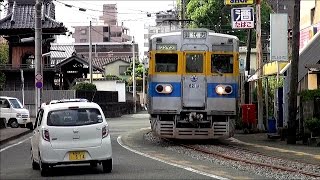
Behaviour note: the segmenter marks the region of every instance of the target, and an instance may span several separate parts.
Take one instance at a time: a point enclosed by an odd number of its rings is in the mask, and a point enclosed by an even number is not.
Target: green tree
[[[193,20],[192,27],[202,28],[206,28],[216,31],[214,32],[225,33],[237,36],[244,45],[246,43],[247,33],[245,30],[236,30],[232,29],[231,24],[231,10],[234,6],[225,6],[224,1],[220,0],[209,0],[205,1],[201,0],[190,0],[187,6],[187,17]],[[262,31],[264,32],[268,32],[270,27],[269,26],[269,17],[272,10],[270,6],[266,1],[262,1],[261,7],[261,11]]]
[[[136,61],[135,64],[135,77],[139,77],[142,78],[143,76],[143,68],[144,68],[142,63]],[[127,75],[132,76],[133,70],[132,72],[133,68],[133,64],[132,62],[125,73]],[[145,74],[147,77],[148,73],[148,69],[145,69]]]
[[[7,43],[4,43],[0,44],[0,67],[1,65],[2,64],[6,64],[8,62],[9,54],[9,48]],[[2,72],[0,72],[0,91],[3,87],[3,86],[5,83],[6,78],[4,73]]]

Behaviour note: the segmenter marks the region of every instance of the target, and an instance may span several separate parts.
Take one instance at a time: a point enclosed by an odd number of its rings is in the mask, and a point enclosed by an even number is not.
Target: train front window
[[[159,53],[155,54],[155,71],[158,72],[177,72],[178,62],[178,54],[164,54]]]
[[[189,73],[203,73],[203,54],[187,54],[186,57],[186,72]]]
[[[211,72],[214,73],[233,73],[233,55],[229,54],[212,54],[211,57]]]

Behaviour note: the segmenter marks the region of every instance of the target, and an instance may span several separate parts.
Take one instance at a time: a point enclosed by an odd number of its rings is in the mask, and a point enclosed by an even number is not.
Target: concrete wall
[[[98,91],[117,91],[118,93],[118,102],[126,102],[126,98],[125,83],[123,82],[114,81],[106,80],[93,80],[93,84],[95,84],[97,88]]]

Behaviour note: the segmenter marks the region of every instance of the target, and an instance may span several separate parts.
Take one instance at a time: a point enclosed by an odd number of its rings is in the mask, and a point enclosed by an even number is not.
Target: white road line
[[[6,147],[2,149],[0,149],[0,152],[2,152],[10,148],[18,145],[25,142],[26,141],[32,138],[30,137],[28,138],[16,143]]]
[[[177,164],[176,164],[169,162],[163,160],[155,157],[153,157],[149,155],[135,150],[123,144],[122,140],[120,139],[123,137],[119,136],[118,135],[117,141],[120,145],[128,150],[145,157],[152,158],[150,159],[156,160],[160,162],[168,164],[175,167],[181,168],[185,170],[189,171],[206,176],[217,179],[222,180],[228,180],[230,179],[226,178],[219,176],[203,172],[189,167]]]

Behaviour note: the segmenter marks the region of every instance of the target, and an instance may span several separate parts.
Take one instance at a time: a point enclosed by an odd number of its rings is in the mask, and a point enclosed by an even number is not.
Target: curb
[[[29,130],[24,132],[11,137],[0,141],[0,145],[2,145],[10,141],[21,137],[32,132],[32,130]]]

